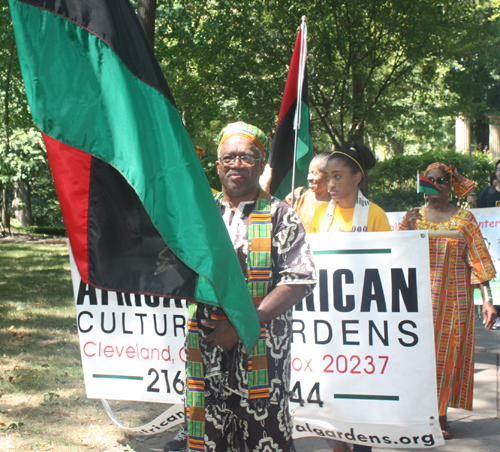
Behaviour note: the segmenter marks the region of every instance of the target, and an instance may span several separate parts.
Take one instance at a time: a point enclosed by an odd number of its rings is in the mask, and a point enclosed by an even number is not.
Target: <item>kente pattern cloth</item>
[[[265,158],[267,152],[267,148],[268,140],[266,136],[263,131],[253,125],[249,124],[239,121],[239,122],[229,124],[223,129],[219,135],[218,140],[219,138],[218,154],[225,140],[232,136],[236,135],[240,135],[246,137],[256,145],[259,149],[263,158]]]
[[[474,308],[472,294],[472,284],[489,281],[495,277],[495,270],[481,233],[473,214],[460,208],[447,222],[437,223],[429,221],[425,215],[425,208],[420,210],[423,219],[416,221],[417,229],[428,230],[460,230],[464,237],[429,239],[432,302],[433,310],[436,354],[439,416],[444,416],[448,406],[472,410],[474,362]],[[400,225],[400,230],[406,230],[406,215]]]
[[[261,189],[248,220],[248,272],[247,277],[249,290],[255,305],[259,304],[268,293],[271,275],[272,221],[270,210],[270,196]],[[253,399],[270,398],[268,374],[266,336],[266,328],[261,326],[261,333],[255,346],[249,351],[247,364],[248,368],[248,398]]]
[[[294,450],[292,438],[292,425],[288,409],[290,377],[290,355],[292,324],[292,310],[288,311],[265,324],[270,397],[266,399],[250,399],[248,387],[249,372],[248,365],[248,355],[242,341],[238,342],[230,351],[209,345],[205,339],[213,330],[202,325],[201,320],[211,318],[215,315],[223,315],[219,308],[199,303],[197,312],[200,350],[205,372],[205,451],[218,451],[222,450],[243,451],[245,441],[251,450],[275,452]],[[310,293],[315,283],[315,271],[309,246],[305,240],[305,232],[296,213],[285,203],[271,196],[272,236],[270,293],[277,285],[290,284],[306,284],[306,294]],[[248,274],[248,222],[256,201],[242,202],[235,211],[225,202],[217,200],[229,232],[244,275]]]
[[[186,369],[186,416],[188,435],[188,451],[204,450],[205,424],[205,402],[204,369],[199,346],[199,330],[198,323],[196,319],[197,306],[197,302],[190,302],[189,307],[188,322],[186,338],[186,350],[187,354]]]
[[[454,165],[447,165],[440,162],[436,162],[431,164],[427,167],[425,171],[425,175],[433,169],[442,169],[449,175],[453,190],[454,190],[457,197],[465,197],[475,188],[475,182],[460,175],[458,171]]]
[[[270,196],[265,192],[260,189],[260,192],[248,221],[248,287],[253,300],[254,304],[258,304],[268,292],[269,284],[269,280],[271,276],[271,241],[272,219],[270,209]]]
[[[294,190],[294,203],[292,207],[297,213],[304,227],[306,232],[310,232],[310,228],[315,211],[318,206],[324,202],[316,200],[315,193],[309,189],[304,187],[300,187]],[[292,194],[290,193],[284,200],[287,204],[291,205]]]

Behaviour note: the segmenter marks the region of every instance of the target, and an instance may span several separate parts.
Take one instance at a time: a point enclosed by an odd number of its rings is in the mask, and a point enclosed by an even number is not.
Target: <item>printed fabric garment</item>
[[[307,189],[304,187],[300,187],[294,190],[294,203],[292,207],[297,213],[307,233],[310,232],[310,229],[315,210],[319,205],[325,203],[320,201],[316,200],[315,193],[311,189]],[[287,204],[291,205],[292,194],[290,193],[284,200]]]
[[[244,451],[244,442],[255,451],[283,452],[294,450],[292,438],[292,425],[288,407],[290,378],[290,357],[292,318],[292,311],[288,310],[265,325],[270,396],[266,399],[248,399],[248,356],[241,341],[230,351],[209,345],[205,339],[212,331],[200,322],[204,319],[223,317],[224,313],[218,308],[200,303],[197,310],[199,330],[199,345],[205,373],[205,411],[206,415],[205,450],[214,452],[219,450]],[[305,231],[296,213],[285,203],[271,196],[272,236],[270,293],[277,285],[306,284],[306,295],[311,292],[315,284],[315,270],[310,249],[305,239]],[[248,218],[256,201],[242,202],[236,211],[219,199],[218,203],[231,238],[243,272],[247,277],[248,239]]]
[[[472,411],[474,360],[474,308],[472,294],[472,285],[491,280],[495,275],[495,270],[481,233],[473,214],[460,208],[447,222],[435,223],[428,220],[425,215],[425,208],[420,210],[423,219],[417,221],[417,229],[428,230],[460,230],[464,236],[457,238],[429,239],[432,300],[435,338],[439,415],[444,417],[448,406]],[[400,225],[400,230],[406,230],[406,215]]]

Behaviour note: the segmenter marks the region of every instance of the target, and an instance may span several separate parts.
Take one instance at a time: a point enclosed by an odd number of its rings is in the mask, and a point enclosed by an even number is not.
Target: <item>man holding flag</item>
[[[219,170],[224,192],[218,197],[221,219],[197,156],[176,109],[172,95],[131,5],[125,0],[66,0],[54,3],[41,0],[9,0],[24,79],[34,121],[42,131],[72,249],[82,280],[95,287],[121,292],[190,299],[187,339],[187,415],[190,450],[223,450],[228,443],[236,444],[244,439],[251,449],[293,450],[291,419],[288,412],[289,357],[291,337],[291,307],[312,290],[316,276],[302,225],[293,210],[259,190],[259,177],[262,173],[265,136],[258,128],[240,123],[230,125],[221,136]]]
[[[264,168],[266,138],[263,132],[250,124],[238,122],[225,127],[219,136],[217,167],[223,190],[216,198],[248,285],[262,329],[259,341],[250,351],[246,348],[222,310],[206,304],[191,304],[187,340],[187,390],[188,450],[239,450],[244,441],[250,450],[293,451],[292,424],[288,408],[290,373],[291,321],[291,308],[313,289],[315,282],[315,271],[309,246],[305,241],[305,232],[296,213],[286,204],[262,191],[259,186],[259,178]]]
[[[244,426],[248,445],[270,444],[271,450],[292,450],[291,424],[285,397],[288,389],[291,306],[312,290],[315,282],[310,252],[304,240],[305,233],[295,213],[275,199],[259,196],[258,178],[262,171],[263,133],[248,125],[224,135],[221,141],[219,171],[225,189],[218,202],[225,215],[221,218],[199,160],[181,120],[163,74],[130,3],[126,0],[65,0],[57,3],[40,0],[9,0],[24,79],[34,121],[42,130],[75,261],[84,283],[114,291],[189,299],[191,319],[187,334],[187,415],[191,450],[203,450],[205,437],[205,378],[207,383],[206,421],[209,450],[223,450],[217,445],[242,439]],[[237,139],[246,140],[242,147],[233,148]],[[237,432],[226,429],[237,426]]]

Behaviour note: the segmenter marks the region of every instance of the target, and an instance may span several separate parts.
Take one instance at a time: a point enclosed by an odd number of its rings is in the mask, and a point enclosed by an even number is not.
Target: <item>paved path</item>
[[[500,331],[487,331],[476,321],[476,355],[474,401],[474,412],[449,408],[448,417],[453,435],[453,439],[446,441],[445,445],[434,449],[440,452],[500,452]],[[174,434],[167,433],[146,438],[137,445],[136,452],[163,452],[163,445],[173,438]],[[327,452],[331,451],[324,440],[313,438],[303,438],[295,442],[298,452]],[[429,450],[429,448],[420,448],[416,449],[397,449],[399,451],[418,451]],[[394,451],[395,449],[377,448],[376,452],[385,452]]]

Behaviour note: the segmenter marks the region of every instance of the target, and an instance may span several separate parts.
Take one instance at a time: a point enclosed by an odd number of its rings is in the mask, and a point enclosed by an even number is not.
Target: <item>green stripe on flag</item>
[[[432,186],[430,186],[424,185],[424,181],[420,183],[419,192],[421,193],[425,193],[433,195],[437,195],[441,192],[439,190]]]
[[[309,165],[313,157],[313,147],[311,134],[309,128],[309,108],[307,104],[301,101],[301,124],[298,132],[297,153],[297,158],[296,160],[298,169],[307,177],[309,169]]]
[[[292,170],[290,170],[282,181],[279,187],[273,195],[279,199],[285,199],[291,191],[292,183]],[[295,181],[295,188],[303,186],[304,187],[308,187],[307,174],[303,174],[302,172],[296,170]]]
[[[309,109],[307,104],[301,101],[301,125],[298,132],[295,182],[294,187],[308,187],[308,183],[307,178],[309,170],[309,165],[313,157],[313,146],[309,128]],[[274,194],[279,199],[285,199],[287,195],[291,192],[292,186],[292,180],[293,170],[291,169],[287,174]]]

